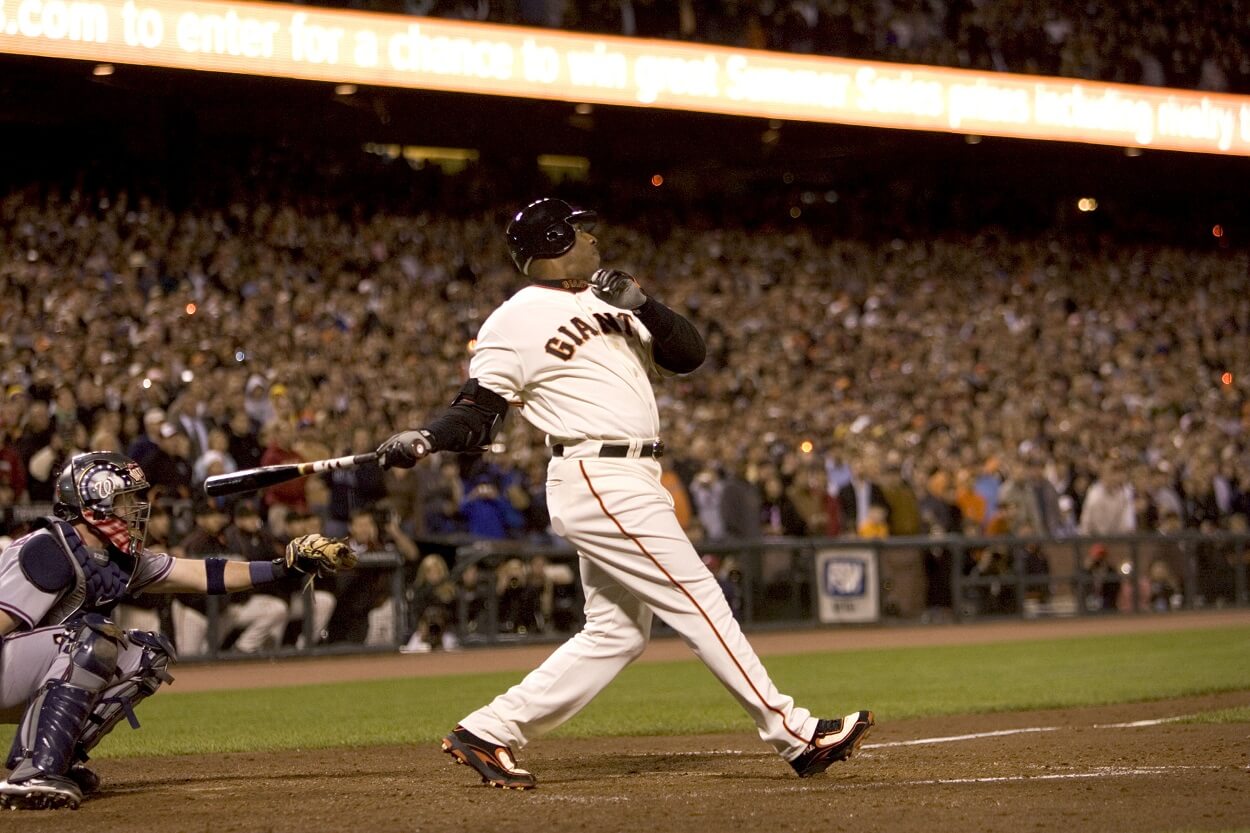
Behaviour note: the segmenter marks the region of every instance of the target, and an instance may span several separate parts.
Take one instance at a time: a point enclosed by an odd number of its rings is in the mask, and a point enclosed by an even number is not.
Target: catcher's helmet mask
[[[576,242],[578,228],[590,229],[597,219],[595,212],[574,207],[563,200],[552,198],[542,198],[531,203],[516,213],[504,233],[510,254],[519,271],[526,276],[533,260],[557,258],[572,249]]]
[[[54,507],[55,516],[67,521],[82,521],[95,529],[98,534],[125,554],[138,555],[144,544],[151,505],[138,499],[140,494],[151,486],[139,465],[126,456],[113,452],[87,452],[73,456],[58,475]],[[122,500],[123,495],[133,495],[135,500]]]

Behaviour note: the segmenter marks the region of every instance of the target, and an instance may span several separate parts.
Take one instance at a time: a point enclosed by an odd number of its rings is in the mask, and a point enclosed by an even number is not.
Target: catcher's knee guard
[[[77,741],[100,692],[110,681],[116,670],[123,630],[99,614],[89,614],[78,623],[67,625],[59,650],[68,657],[68,666],[54,679],[47,681],[27,707],[15,736],[7,764],[13,771],[9,780],[15,782],[43,774],[62,775],[70,766]]]
[[[77,746],[78,759],[86,760],[91,749],[125,717],[132,728],[136,730],[140,726],[134,711],[135,706],[156,692],[162,684],[172,683],[173,678],[167,669],[177,661],[176,651],[168,638],[161,634],[135,630],[125,632],[129,642],[142,650],[136,671],[104,691],[90,714]]]

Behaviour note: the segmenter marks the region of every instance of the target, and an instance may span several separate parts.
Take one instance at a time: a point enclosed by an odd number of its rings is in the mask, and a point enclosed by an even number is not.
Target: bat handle
[[[380,463],[380,457],[376,451],[356,455],[352,455],[329,459],[307,464],[308,473],[358,467]]]

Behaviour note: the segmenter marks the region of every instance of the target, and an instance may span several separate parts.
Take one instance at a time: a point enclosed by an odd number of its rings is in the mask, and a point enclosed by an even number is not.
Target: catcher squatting
[[[136,729],[135,706],[172,678],[168,668],[177,660],[172,644],[161,634],[121,628],[108,618],[115,605],[140,592],[222,594],[263,586],[292,574],[325,575],[354,564],[355,556],[345,544],[314,534],[290,542],[284,557],[268,562],[233,562],[221,558],[185,559],[144,549],[149,505],[140,498],[149,485],[139,465],[125,456],[110,452],[91,452],[74,455],[57,478],[53,517],[41,519],[35,531],[12,542],[0,555],[0,722],[19,724],[6,764],[12,773],[0,785],[0,807],[15,809],[77,808],[84,797],[97,790],[101,779],[86,765],[90,751],[123,717]]]
[[[647,646],[654,612],[674,628],[755,721],[761,737],[804,778],[852,756],[874,724],[873,714],[867,710],[820,720],[778,690],[739,627],[719,587],[678,524],[671,497],[661,484],[659,417],[649,375],[693,372],[707,354],[702,337],[687,319],[644,293],[634,277],[618,269],[601,269],[597,240],[589,231],[595,214],[547,197],[524,207],[509,223],[504,237],[517,269],[531,281],[487,317],[478,335],[467,382],[451,406],[423,427],[394,434],[377,450],[384,466],[410,466],[432,451],[476,451],[490,444],[506,414],[514,407],[545,436],[551,455],[546,486],[552,529],[576,548],[585,596],[585,626],[518,684],[464,718],[441,743],[454,762],[473,767],[485,783],[514,790],[534,788],[536,776],[518,766],[514,755],[530,741],[574,716]]]

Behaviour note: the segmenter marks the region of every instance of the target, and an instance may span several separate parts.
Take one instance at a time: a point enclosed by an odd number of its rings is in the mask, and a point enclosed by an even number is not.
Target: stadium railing
[[[696,543],[696,549],[719,580],[736,617],[747,630],[880,622],[910,623],[1148,613],[1250,605],[1250,533],[1184,531],[1106,536],[1045,536],[838,538],[774,538]],[[463,537],[419,542],[423,553],[440,552],[451,564],[450,580],[456,585],[453,644],[467,646],[562,640],[581,626],[584,599],[577,575],[577,553],[563,544],[528,540],[474,541]],[[300,648],[288,645],[264,653],[268,656],[394,651],[411,637],[421,611],[412,610],[414,565],[393,552],[364,553],[357,570],[375,574],[377,587],[386,587],[387,602],[354,614],[373,617],[374,630],[383,634],[371,642],[320,642],[307,615],[298,627],[304,638]],[[525,623],[501,609],[500,570],[545,558],[545,608]],[[831,588],[827,574],[818,568],[831,558],[844,564],[857,558],[870,566],[859,589]],[[826,614],[821,602],[834,592],[842,601],[857,594],[868,614],[847,621]],[[47,505],[6,507],[0,517],[7,527],[49,513]],[[213,599],[208,607],[210,647],[229,641],[220,632],[221,601]],[[203,658],[238,657],[238,652],[211,647]],[[304,611],[312,610],[311,592],[306,589]],[[335,582],[327,581],[320,588],[335,591]],[[657,620],[657,634],[667,627]]]

